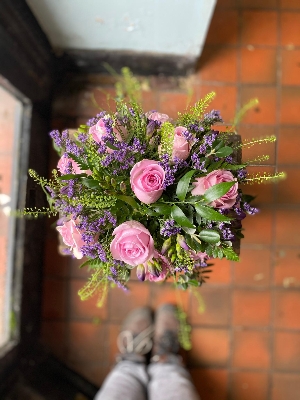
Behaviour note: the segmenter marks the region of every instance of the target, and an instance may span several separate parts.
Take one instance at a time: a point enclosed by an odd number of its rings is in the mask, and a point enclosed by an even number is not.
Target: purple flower
[[[160,233],[163,236],[168,237],[179,234],[181,230],[181,228],[175,226],[175,221],[173,220],[166,220],[163,227],[161,228]]]

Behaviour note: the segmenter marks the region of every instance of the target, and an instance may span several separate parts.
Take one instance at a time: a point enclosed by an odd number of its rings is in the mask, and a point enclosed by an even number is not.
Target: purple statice
[[[205,160],[201,160],[198,154],[197,153],[193,153],[191,156],[191,159],[193,168],[198,170],[202,172],[207,172],[206,168],[205,167]]]
[[[170,160],[170,158],[168,154],[164,154],[161,156],[161,160],[158,164],[164,169],[165,173],[165,178],[163,184],[163,189],[165,189],[169,186],[173,184],[175,181],[175,175],[178,170],[184,168],[188,166],[188,163],[185,161],[176,157],[175,156],[173,160]]]
[[[91,233],[93,236],[98,233],[103,232],[105,227],[109,224],[110,224],[114,227],[115,227],[117,223],[116,218],[112,215],[110,211],[105,210],[102,217],[99,218],[91,221],[88,218],[88,216],[82,216],[81,220],[77,225],[78,228],[82,231],[86,233]]]
[[[54,130],[49,133],[50,136],[54,141],[57,147],[63,147],[63,142],[60,132],[58,130]]]
[[[88,139],[88,136],[84,133],[79,133],[78,135],[78,139],[81,143],[85,143]]]
[[[196,143],[194,142],[199,140],[194,138],[196,137],[190,132],[191,131],[186,130],[182,132],[182,136],[189,142],[191,142]]]
[[[101,162],[104,167],[108,167],[112,162],[115,166],[115,163],[120,164],[113,170],[113,174],[117,174],[121,171],[126,170],[133,167],[135,163],[135,154],[144,154],[146,149],[146,145],[141,143],[138,138],[134,138],[131,146],[127,142],[122,142],[114,141],[113,144],[117,149],[112,152],[105,157]],[[111,136],[106,135],[103,139],[104,142],[108,141],[111,143],[112,139]]]
[[[50,193],[51,198],[55,198],[56,197],[56,193],[55,192],[51,187],[47,185],[46,187],[45,185],[46,190]]]
[[[69,181],[68,179],[67,191],[66,193],[69,198],[73,198],[75,193],[75,180],[71,179]]]
[[[203,132],[204,132],[204,128],[200,125],[196,123],[192,124],[191,123],[188,127],[188,130],[199,134]]]
[[[54,207],[59,210],[60,213],[64,216],[72,215],[72,219],[76,220],[81,213],[82,213],[83,207],[81,204],[79,204],[75,206],[70,205],[68,202],[63,199],[57,199],[55,202]]]
[[[80,157],[84,151],[83,149],[77,146],[77,144],[68,138],[66,138],[65,143],[66,152],[75,155],[76,157]]]
[[[128,109],[131,115],[131,116],[135,117],[136,116],[135,112],[133,108],[129,107]]]
[[[219,133],[218,131],[211,131],[210,133],[203,136],[204,142],[207,146],[212,147],[213,143],[216,139]]]
[[[224,240],[231,240],[235,237],[227,223],[222,222],[219,224],[219,228],[221,232],[222,236]]]
[[[247,175],[247,170],[245,169],[241,169],[237,171],[237,177],[240,182],[245,180]]]
[[[103,111],[99,113],[96,115],[97,116],[90,119],[86,122],[86,125],[90,127],[96,125],[97,122],[106,115],[106,111]]]
[[[222,117],[221,119],[220,111],[216,110],[212,110],[208,113],[204,114],[204,122],[207,124],[212,124],[216,122],[223,122]]]
[[[178,266],[174,267],[174,272],[181,272],[186,273],[190,272],[189,267],[185,266]]]
[[[233,209],[236,214],[237,217],[235,217],[239,220],[241,220],[245,218],[246,217],[246,213],[241,208],[237,207],[236,207]]]
[[[230,156],[225,157],[225,160],[226,162],[231,164],[233,161],[233,157],[229,155]]]
[[[200,145],[199,148],[199,154],[206,154],[207,150],[207,147],[204,143]]]
[[[160,128],[162,122],[154,120],[149,120],[148,124],[147,125],[146,131],[147,137],[151,137],[156,129]]]
[[[106,254],[104,250],[99,242],[95,242],[97,243],[86,244],[80,248],[80,250],[84,256],[85,256],[95,259],[93,258],[98,258],[103,262],[108,262]]]
[[[259,209],[254,207],[251,207],[249,203],[245,202],[243,204],[243,208],[249,215],[253,215],[259,212]]]
[[[119,280],[117,276],[113,275],[109,275],[108,274],[107,279],[110,281],[116,284],[118,288],[123,289],[126,293],[128,290],[128,289],[125,284],[125,283],[121,281],[123,280]]]
[[[163,236],[168,237],[179,234],[181,230],[181,228],[175,226],[175,221],[173,220],[167,220],[164,222],[164,226],[161,228],[160,233]]]

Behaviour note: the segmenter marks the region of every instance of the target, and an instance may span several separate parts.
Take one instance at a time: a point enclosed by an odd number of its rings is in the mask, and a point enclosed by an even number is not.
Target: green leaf
[[[185,240],[188,246],[193,250],[197,252],[201,252],[203,251],[203,247],[201,243],[198,242],[200,241],[195,240],[194,237],[193,237],[189,235],[185,235]]]
[[[213,209],[214,208],[205,205],[195,204],[194,206],[197,213],[198,214],[202,217],[209,220],[214,221],[229,221],[233,219],[229,217],[221,214]]]
[[[123,201],[128,204],[133,208],[135,209],[139,209],[139,205],[138,204],[135,200],[135,199],[130,196],[120,195],[115,195],[115,197]]]
[[[72,159],[76,162],[81,169],[82,170],[88,170],[89,168],[89,166],[83,162],[82,161],[81,159],[73,154],[71,154],[70,157]]]
[[[226,170],[233,170],[233,171],[241,169],[246,167],[248,165],[246,164],[234,164],[224,163],[222,166],[223,169]]]
[[[155,203],[154,206],[154,210],[158,213],[163,215],[168,216],[171,214],[171,206],[169,204],[161,203]]]
[[[222,248],[219,247],[218,250],[218,258],[221,259],[223,258],[223,253]]]
[[[99,187],[99,181],[92,179],[87,178],[83,178],[81,181],[83,185],[91,189],[99,189],[100,185]]]
[[[223,164],[224,160],[220,160],[218,161],[213,163],[208,166],[207,171],[208,173],[213,171],[216,170],[220,169],[221,165]]]
[[[202,230],[199,234],[199,238],[208,243],[213,244],[217,243],[220,241],[220,237],[219,233],[214,230]]]
[[[229,146],[225,146],[218,150],[215,154],[217,157],[225,157],[233,153],[233,149],[230,147]]]
[[[194,226],[189,220],[183,212],[178,206],[174,205],[171,208],[171,215],[172,217],[180,226],[190,228],[195,228]]]
[[[76,179],[81,177],[85,177],[88,176],[84,173],[82,174],[67,174],[57,177],[57,179],[62,180],[69,180]]]
[[[119,149],[110,143],[108,142],[104,144],[107,145],[105,146],[113,150],[117,150]]]
[[[230,188],[236,184],[236,181],[231,181],[233,182],[223,182],[215,185],[206,190],[206,191],[203,196],[207,203],[210,203],[215,200],[218,199],[227,193],[230,189]]]
[[[192,170],[188,172],[187,172],[179,181],[177,185],[176,192],[176,194],[178,198],[180,201],[184,201],[190,184],[190,181],[193,175],[195,174],[196,170]]]
[[[231,247],[227,248],[224,248],[222,249],[223,251],[224,256],[225,254],[226,259],[230,260],[231,261],[239,261],[239,257],[234,251]]]

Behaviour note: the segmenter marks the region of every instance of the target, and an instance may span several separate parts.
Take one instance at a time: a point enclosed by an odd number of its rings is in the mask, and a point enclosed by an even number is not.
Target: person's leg
[[[106,378],[100,390],[96,395],[94,400],[147,400],[147,394],[146,387],[148,383],[148,377],[145,363],[139,363],[125,360],[118,363]]]
[[[150,380],[148,386],[148,392],[149,400],[199,400],[199,397],[191,380],[190,374],[183,365],[181,356],[178,354],[180,347],[178,338],[179,330],[179,324],[176,312],[176,307],[172,305],[166,304],[159,308],[156,313],[153,355],[151,362],[148,368],[148,372]]]
[[[149,353],[152,347],[153,323],[151,310],[146,307],[135,309],[131,312],[124,322],[118,337],[118,346],[120,353],[117,358],[118,363],[110,373],[104,382],[100,390],[96,395],[95,400],[147,400],[147,385],[149,380],[146,368],[146,359],[145,354]]]

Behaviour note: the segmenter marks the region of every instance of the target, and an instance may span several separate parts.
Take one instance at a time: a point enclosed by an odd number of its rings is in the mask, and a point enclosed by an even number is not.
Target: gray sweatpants
[[[94,400],[184,400],[199,400],[199,397],[190,379],[190,375],[186,369],[180,365],[176,364],[160,363],[151,363],[148,367],[144,364],[139,363],[135,363],[131,361],[120,361],[108,375],[99,391],[96,395]]]

